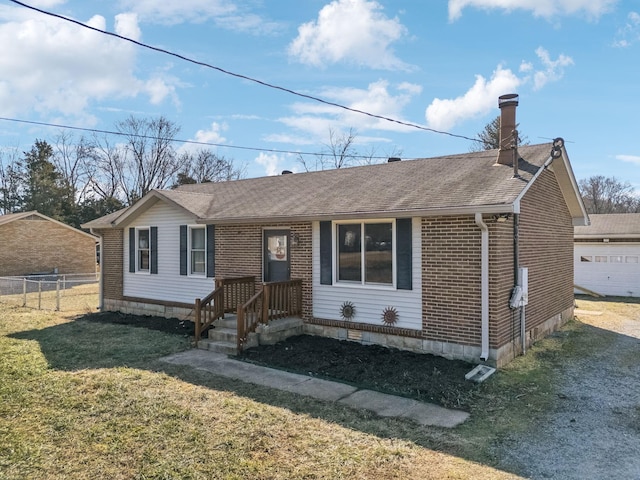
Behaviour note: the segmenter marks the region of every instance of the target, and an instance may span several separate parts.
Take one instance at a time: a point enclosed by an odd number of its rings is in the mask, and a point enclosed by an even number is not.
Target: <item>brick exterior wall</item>
[[[514,341],[519,334],[519,317],[509,307],[509,302],[514,284],[514,230],[514,224],[513,217],[502,223],[485,217],[484,221],[489,228],[489,334],[490,348],[495,349],[509,342]]]
[[[428,340],[442,341],[467,345],[480,345],[481,334],[481,233],[472,216],[422,218],[422,243],[423,265],[422,275],[423,293],[422,303],[423,319],[423,337]]]
[[[123,297],[123,245],[124,231],[121,229],[104,229],[97,232],[102,236],[101,267],[101,272],[103,280],[103,287],[102,285],[104,299],[115,300],[121,300]]]
[[[303,319],[311,318],[312,311],[312,224],[308,223],[286,223],[263,225],[216,225],[216,252],[215,256],[217,277],[240,276],[248,275],[254,276],[258,285],[262,282],[262,275],[263,229],[289,229],[291,236],[296,235],[300,238],[297,246],[290,245],[291,279],[303,279]]]
[[[480,346],[481,339],[481,233],[472,216],[422,218],[423,288],[423,338],[426,342],[433,341],[468,346]],[[544,171],[521,201],[519,237],[519,265],[529,269],[529,303],[526,308],[527,341],[530,342],[563,324],[573,306],[573,232],[572,219],[553,173]],[[502,366],[520,350],[520,311],[509,309],[509,301],[514,282],[514,218],[499,223],[488,214],[483,219],[489,230],[489,339],[492,361]]]
[[[94,239],[57,223],[37,216],[12,221],[0,226],[0,276],[26,275],[32,273],[49,273],[57,269],[60,274],[79,273],[92,273],[96,271],[96,243]]]
[[[522,199],[520,221],[520,265],[529,268],[529,304],[526,308],[526,323],[527,331],[537,328],[552,317],[572,308],[574,303],[573,286],[573,235],[574,231],[571,217],[553,173],[545,171]]]

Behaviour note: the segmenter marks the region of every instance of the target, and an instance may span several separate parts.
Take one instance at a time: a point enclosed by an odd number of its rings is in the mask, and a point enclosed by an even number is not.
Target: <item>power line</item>
[[[4,117],[0,117],[0,121],[4,121],[34,125],[80,131],[128,137],[132,137],[156,140],[169,140],[179,143],[235,149],[274,153],[292,154],[299,155],[332,156],[332,153],[307,152],[242,146],[180,139],[169,139],[156,136],[135,134],[123,132],[89,128],[42,122]],[[388,156],[352,155],[350,156],[354,158],[386,159]]]
[[[187,57],[171,51],[157,47],[111,32],[93,27],[71,18],[35,7],[16,0],[9,0],[13,3],[34,11],[69,22],[73,23],[81,27],[91,30],[129,42],[141,47],[169,55],[187,62],[197,65],[215,70],[224,74],[248,81],[300,97],[359,114],[409,127],[471,141],[479,142],[480,140],[462,135],[452,133],[433,129],[412,123],[402,121],[388,117],[374,114],[368,112],[325,100],[317,97],[301,93],[290,89],[266,82],[241,74],[235,73],[213,65]]]

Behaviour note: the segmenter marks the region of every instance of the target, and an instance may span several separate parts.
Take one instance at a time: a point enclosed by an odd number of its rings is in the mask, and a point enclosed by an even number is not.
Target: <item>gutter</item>
[[[475,213],[475,222],[481,230],[481,352],[480,359],[484,361],[488,360],[489,356],[489,234],[487,225],[483,222],[482,213]]]

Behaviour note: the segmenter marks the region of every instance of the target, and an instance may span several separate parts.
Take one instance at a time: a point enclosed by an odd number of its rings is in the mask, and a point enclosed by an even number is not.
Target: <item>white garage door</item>
[[[620,244],[574,244],[574,283],[580,286],[604,295],[627,296],[633,296],[640,297],[640,245]]]

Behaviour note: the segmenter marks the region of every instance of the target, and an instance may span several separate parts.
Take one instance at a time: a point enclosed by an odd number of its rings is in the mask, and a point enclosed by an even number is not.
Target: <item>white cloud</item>
[[[463,9],[467,7],[473,7],[487,10],[492,9],[501,9],[509,12],[517,9],[531,11],[534,16],[550,19],[559,15],[567,15],[584,14],[590,18],[596,19],[611,9],[618,0],[449,0],[449,20],[454,21],[461,17]]]
[[[133,13],[124,13],[116,15],[115,20],[115,32],[120,35],[134,40],[138,41],[142,38],[140,27],[139,29],[137,14]]]
[[[3,54],[0,58],[0,71],[4,73],[0,84],[0,113],[10,116],[34,111],[51,116],[86,118],[84,111],[91,102],[111,97],[133,97],[143,94],[149,95],[152,102],[159,103],[168,96],[176,98],[174,88],[166,78],[141,79],[134,75],[136,58],[135,46],[61,20],[27,12],[22,8],[1,8],[0,13],[0,42],[3,46]],[[134,15],[119,15],[115,21],[117,31],[138,35],[139,29]],[[99,29],[106,29],[106,19],[96,14],[85,23]]]
[[[628,155],[616,155],[615,158],[624,162],[632,163],[640,165],[640,156]]]
[[[274,154],[266,154],[261,152],[255,160],[256,163],[261,166],[264,167],[266,175],[271,176],[280,174],[280,166],[283,161],[278,155]]]
[[[212,18],[233,14],[238,10],[232,2],[225,0],[191,0],[169,1],[147,0],[123,0],[119,2],[122,8],[130,10],[138,14],[142,21],[155,22],[165,24],[176,24],[186,22],[202,23]]]
[[[212,122],[210,128],[206,130],[199,130],[196,132],[194,140],[199,142],[210,143],[226,143],[226,138],[222,134],[222,132],[228,130],[228,125],[225,123],[220,124],[217,122]]]
[[[298,29],[298,37],[289,45],[288,54],[302,63],[318,67],[341,62],[374,68],[391,70],[395,69],[408,70],[412,68],[397,58],[390,45],[407,35],[407,29],[400,22],[398,18],[389,18],[382,13],[383,7],[375,1],[363,0],[334,0],[319,12],[317,20],[303,24]]]
[[[212,122],[209,128],[197,130],[196,133],[188,140],[197,142],[213,144],[223,144],[227,143],[227,139],[223,136],[222,132],[227,131],[229,126],[225,123]],[[196,143],[183,143],[178,150],[178,154],[190,153],[194,154],[203,149],[214,149],[214,146],[201,145]]]
[[[373,129],[391,131],[402,131],[408,128],[401,125],[380,119],[324,104],[316,103],[299,102],[291,105],[291,109],[294,115],[280,118],[279,121],[306,136],[311,136],[316,142],[326,138],[329,129],[339,130],[352,128],[357,131],[359,138],[365,130]],[[423,89],[418,85],[405,82],[393,87],[385,80],[379,80],[368,85],[366,89],[350,88],[326,88],[318,94],[322,97],[333,102],[347,106],[351,108],[381,116],[402,120],[402,111]],[[301,144],[310,142],[307,137],[294,143]],[[270,135],[272,139],[278,137]]]
[[[488,82],[482,75],[476,75],[476,80],[474,84],[465,94],[453,99],[434,99],[427,108],[425,114],[427,122],[430,128],[447,131],[456,125],[470,118],[482,116],[495,109],[497,100],[500,95],[514,92],[519,87],[531,83],[534,91],[543,88],[547,83],[560,80],[564,75],[565,68],[574,64],[573,59],[567,55],[561,54],[555,60],[551,59],[548,51],[541,46],[535,51],[543,68],[536,68],[533,62],[523,61],[519,67],[520,76],[499,65]]]
[[[217,27],[254,34],[270,34],[281,29],[282,25],[276,22],[268,21],[254,13],[243,11],[242,7],[230,0],[191,0],[169,1],[147,0],[120,0],[119,5],[124,9],[136,13],[142,22],[170,25],[185,23],[196,23],[213,22]]]
[[[616,47],[626,48],[639,41],[640,41],[640,14],[633,11],[627,15],[627,21],[624,27],[619,29],[616,35],[616,39],[613,44]]]
[[[551,59],[548,51],[541,47],[537,47],[536,52],[544,67],[544,70],[539,70],[535,72],[533,78],[535,91],[540,89],[549,82],[558,80],[562,78],[564,74],[564,68],[574,64],[573,59],[570,57],[563,54],[560,54],[556,60]]]
[[[482,75],[477,75],[475,84],[463,95],[453,99],[436,99],[426,108],[426,119],[429,127],[439,130],[448,130],[463,120],[484,115],[496,108],[498,96],[505,94],[513,93],[522,82],[511,70],[498,66],[488,82]]]

